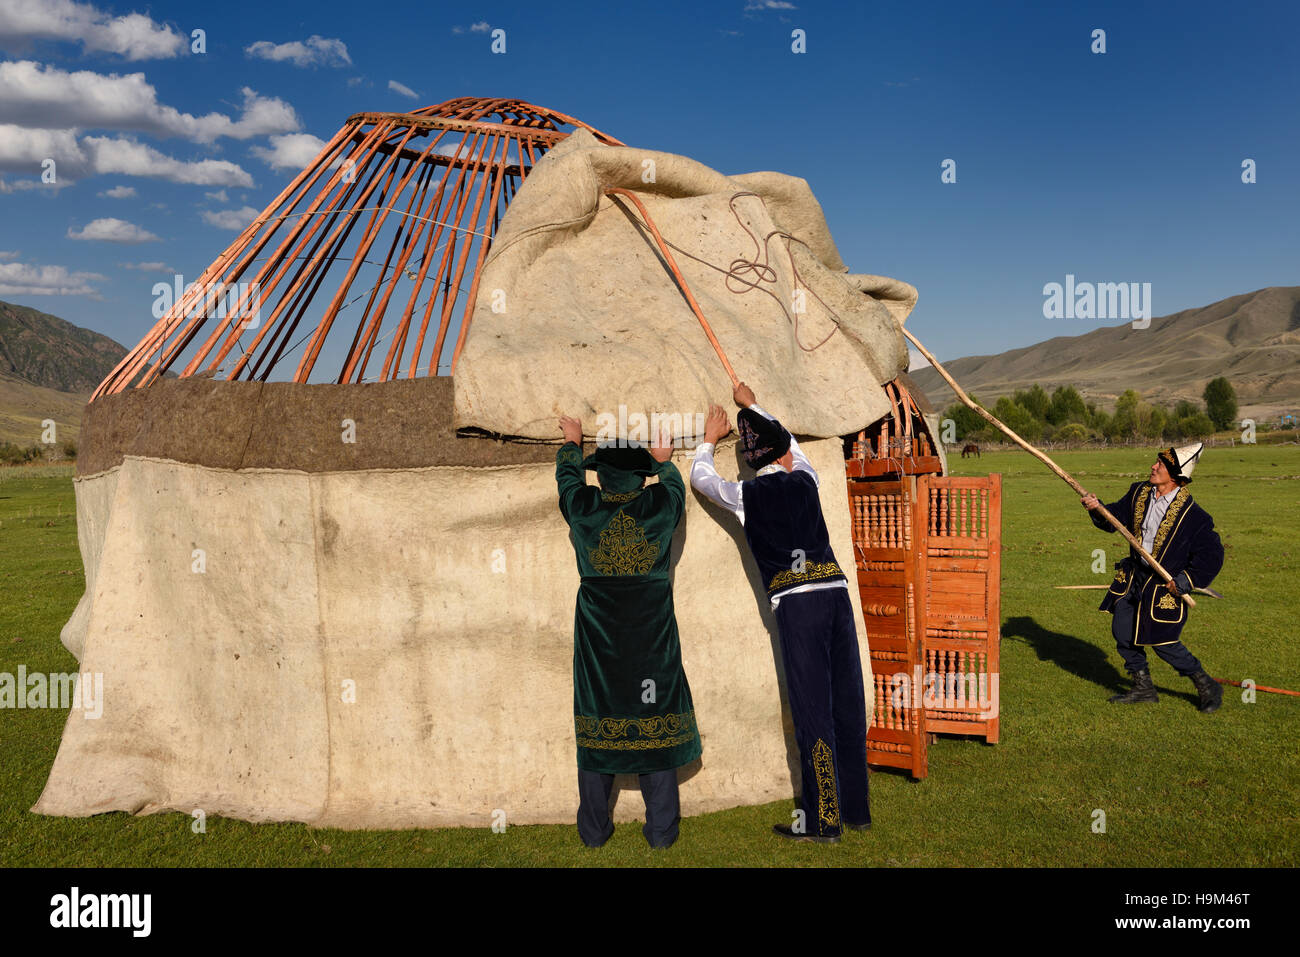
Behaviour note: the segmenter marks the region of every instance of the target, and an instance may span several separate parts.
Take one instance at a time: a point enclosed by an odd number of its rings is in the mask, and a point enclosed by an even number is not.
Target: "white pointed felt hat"
[[[1160,453],[1160,458],[1164,461],[1171,478],[1191,481],[1192,473],[1204,447],[1204,442],[1198,442],[1193,444],[1176,448],[1172,447],[1164,452]]]

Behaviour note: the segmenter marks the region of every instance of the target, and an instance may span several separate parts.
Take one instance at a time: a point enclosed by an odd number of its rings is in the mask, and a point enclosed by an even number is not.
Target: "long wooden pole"
[[[1015,442],[1045,464],[1076,491],[1082,497],[1087,497],[1088,493],[1075,479],[1062,469],[1045,454],[1019,436],[985,409],[974,402],[948,374],[938,361],[912,333],[903,327],[903,333],[954,391],[961,402],[1003,432]],[[1142,545],[1140,541],[1100,503],[1097,509],[1166,582],[1173,581],[1172,577]],[[1195,607],[1195,602],[1188,593],[1179,592],[1178,596],[1190,607]]]
[[[603,192],[611,197],[615,194],[624,195],[633,202],[640,212],[670,270],[718,356],[733,385],[738,385],[740,381],[684,279],[674,258],[641,200],[630,190],[617,187],[609,187]]]

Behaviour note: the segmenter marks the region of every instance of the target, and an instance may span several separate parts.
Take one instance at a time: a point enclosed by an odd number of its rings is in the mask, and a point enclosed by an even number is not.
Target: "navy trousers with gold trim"
[[[1132,675],[1149,668],[1145,647],[1136,645],[1134,640],[1136,617],[1140,612],[1138,607],[1142,590],[1151,573],[1141,570],[1133,572],[1133,581],[1128,593],[1116,602],[1112,609],[1112,635],[1116,642],[1117,650],[1124,661],[1126,670]],[[1201,663],[1180,640],[1170,643],[1150,646],[1158,655],[1181,675],[1188,677],[1203,670]]]
[[[869,790],[866,756],[867,723],[862,669],[855,625],[847,588],[831,588],[785,595],[775,610],[790,703],[801,764],[801,805],[806,833],[818,836],[839,836],[842,822],[855,825],[870,823]]]

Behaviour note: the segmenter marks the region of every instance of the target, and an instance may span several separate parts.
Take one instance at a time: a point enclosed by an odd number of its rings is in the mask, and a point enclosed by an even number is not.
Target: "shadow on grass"
[[[1053,632],[1042,627],[1033,618],[1021,616],[1009,619],[1003,625],[1002,634],[1004,639],[1008,637],[1023,639],[1034,651],[1040,660],[1050,662],[1071,673],[1104,689],[1120,692],[1128,691],[1132,683],[1125,672],[1118,668],[1110,656],[1093,645],[1068,634]],[[1200,702],[1197,694],[1192,691],[1172,689],[1163,682],[1156,685],[1161,694],[1179,698],[1194,704]],[[1153,680],[1159,682],[1160,678],[1153,667]]]
[[[1041,661],[1049,662],[1078,677],[1106,689],[1118,692],[1127,690],[1131,683],[1127,677],[1101,649],[1072,635],[1051,631],[1042,627],[1033,618],[1022,616],[1008,619],[1002,626],[1002,637],[1023,639],[1033,650]]]

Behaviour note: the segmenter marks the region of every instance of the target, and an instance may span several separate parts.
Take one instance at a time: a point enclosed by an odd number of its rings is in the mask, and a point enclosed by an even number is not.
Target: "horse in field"
[[[962,448],[961,457],[965,458],[969,455],[973,455],[978,458],[980,455],[979,447],[973,443],[969,443]]]

